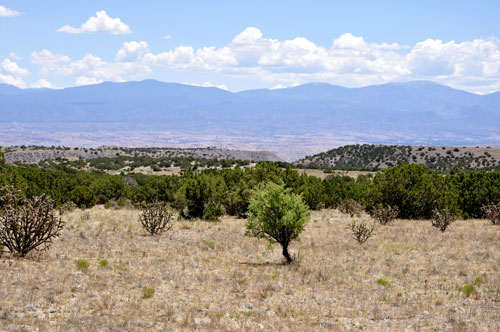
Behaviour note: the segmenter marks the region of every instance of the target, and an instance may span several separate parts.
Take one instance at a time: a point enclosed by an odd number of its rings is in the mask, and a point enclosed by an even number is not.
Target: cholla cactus
[[[340,212],[341,212],[345,214],[349,214],[351,218],[355,216],[360,216],[362,211],[364,210],[361,204],[360,204],[356,201],[352,199],[346,199],[348,200],[344,200],[340,203],[338,208]]]
[[[500,202],[499,202],[495,204],[484,205],[481,209],[485,218],[489,220],[495,225],[500,225]]]
[[[62,230],[64,225],[60,217],[56,217],[56,212],[53,207],[54,203],[52,199],[46,195],[38,196],[31,198],[23,198],[18,190],[11,187],[2,187],[0,215],[0,243],[9,249],[13,253],[18,256],[23,257],[33,250],[43,250],[48,249],[53,239],[59,236]]]
[[[173,210],[168,204],[160,202],[156,202],[145,206],[139,219],[139,221],[147,232],[148,232],[152,235],[158,234],[164,231],[167,231],[171,229],[173,225],[172,222],[172,218],[174,214]]]
[[[385,225],[388,224],[394,220],[399,214],[399,209],[396,207],[388,206],[384,206],[381,204],[377,204],[370,213],[371,216],[378,221],[381,225]]]
[[[457,219],[454,213],[452,212],[447,208],[442,208],[444,209],[435,209],[434,211],[434,215],[432,221],[432,226],[439,228],[441,232],[445,232],[446,228]]]

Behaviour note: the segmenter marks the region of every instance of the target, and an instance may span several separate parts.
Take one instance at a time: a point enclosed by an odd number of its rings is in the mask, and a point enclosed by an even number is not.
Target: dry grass
[[[7,331],[355,331],[499,331],[500,322],[500,229],[483,220],[456,221],[444,234],[433,228],[429,221],[397,221],[391,226],[377,226],[374,236],[361,246],[354,241],[346,228],[351,219],[331,210],[314,212],[301,241],[292,244],[291,251],[297,255],[297,262],[284,266],[278,245],[271,249],[265,241],[244,237],[244,220],[225,218],[219,223],[178,221],[170,232],[155,237],[147,236],[137,221],[138,212],[130,210],[108,210],[98,207],[84,212],[77,210],[66,216],[67,228],[49,251],[23,259],[13,259],[5,252],[0,259],[0,330]],[[466,297],[457,289],[464,284],[473,284],[478,276],[485,280],[470,297]],[[86,259],[91,263],[87,269],[77,268],[77,259]],[[98,263],[105,259],[109,262],[105,267]]]

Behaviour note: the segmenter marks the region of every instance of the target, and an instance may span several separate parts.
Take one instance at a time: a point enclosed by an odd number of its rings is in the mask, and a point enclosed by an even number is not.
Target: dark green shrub
[[[245,235],[254,237],[267,239],[271,242],[278,242],[282,247],[282,252],[288,264],[293,261],[288,251],[289,244],[293,240],[298,239],[305,226],[309,219],[309,209],[300,196],[292,193],[283,186],[271,182],[257,190],[253,191],[253,196],[250,202]]]
[[[96,198],[93,192],[86,186],[77,186],[71,191],[70,196],[72,201],[80,208],[89,208],[93,207],[96,203]]]

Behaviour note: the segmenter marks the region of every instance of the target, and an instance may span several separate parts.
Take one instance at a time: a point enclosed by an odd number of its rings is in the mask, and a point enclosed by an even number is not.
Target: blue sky
[[[151,78],[163,81],[220,87],[234,91],[256,88],[277,88],[312,82],[325,82],[353,87],[397,81],[431,80],[476,93],[500,91],[500,1],[258,1],[247,2],[237,1],[4,1],[0,1],[0,82],[26,87],[53,87],[58,88],[109,81],[141,80]]]

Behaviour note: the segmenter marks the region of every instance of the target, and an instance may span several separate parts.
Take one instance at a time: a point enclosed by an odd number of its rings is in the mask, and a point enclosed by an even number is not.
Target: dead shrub
[[[489,220],[494,225],[500,225],[500,202],[499,202],[495,204],[484,205],[481,209],[485,218]]]
[[[174,211],[168,204],[161,202],[157,202],[150,204],[143,208],[142,213],[139,218],[139,221],[147,232],[153,235],[161,233],[161,232],[170,230],[173,226],[172,222],[172,218],[174,215]]]
[[[46,195],[36,196],[32,198],[24,198],[19,191],[10,186],[1,188],[2,193],[0,215],[0,243],[6,247],[17,256],[24,257],[32,250],[38,251],[48,249],[53,239],[59,236],[63,228],[63,223],[61,218],[56,216],[56,212],[53,207],[54,203],[52,199]]]
[[[371,217],[375,219],[382,225],[386,225],[388,224],[398,217],[399,213],[399,209],[396,207],[388,206],[384,206],[381,204],[377,204],[370,212]]]

